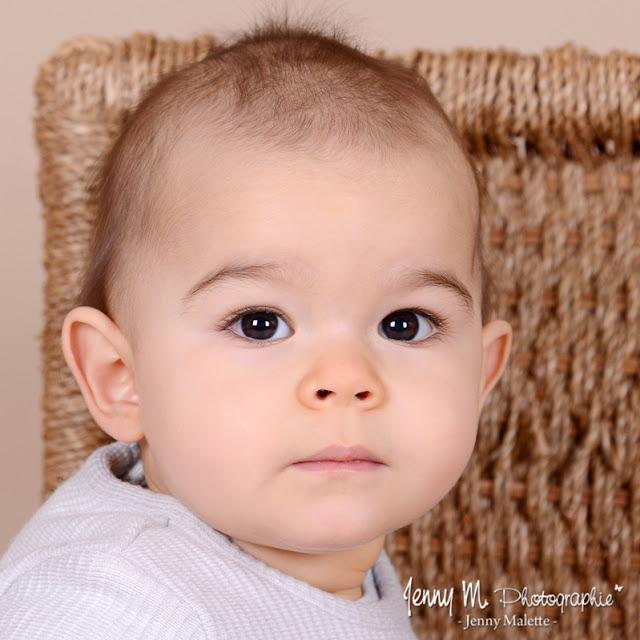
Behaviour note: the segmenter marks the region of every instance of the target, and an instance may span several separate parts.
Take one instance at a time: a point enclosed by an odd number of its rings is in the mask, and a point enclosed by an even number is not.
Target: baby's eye
[[[228,327],[232,331],[248,339],[261,341],[274,340],[289,337],[292,333],[291,329],[277,313],[267,310],[248,310],[235,318]]]
[[[421,312],[409,309],[404,309],[393,312],[384,318],[379,325],[378,332],[381,336],[395,340],[413,342],[418,342],[428,336],[432,329],[431,325],[436,323],[430,323],[426,316]]]

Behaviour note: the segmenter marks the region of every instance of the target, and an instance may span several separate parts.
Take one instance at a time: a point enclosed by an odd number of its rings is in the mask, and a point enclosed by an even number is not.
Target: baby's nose
[[[332,406],[353,406],[363,409],[372,409],[380,405],[384,399],[384,386],[374,366],[358,350],[346,348],[323,353],[311,366],[299,384],[298,395],[301,402],[306,406],[316,409]]]
[[[326,389],[319,389],[316,393],[319,398],[324,398],[331,394],[336,392]],[[355,396],[361,400],[365,400],[370,396],[371,392],[369,391],[362,391],[355,394]]]

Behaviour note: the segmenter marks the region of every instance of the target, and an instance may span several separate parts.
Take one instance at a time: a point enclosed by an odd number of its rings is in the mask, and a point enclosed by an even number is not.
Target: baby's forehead
[[[263,207],[267,217],[269,210],[279,208],[279,199],[291,199],[292,192],[304,206],[304,199],[317,183],[326,184],[327,207],[341,207],[341,198],[352,200],[374,193],[396,205],[399,213],[403,206],[423,207],[426,215],[438,215],[430,205],[430,198],[446,196],[452,204],[446,226],[454,227],[469,257],[470,273],[473,269],[479,210],[477,188],[471,168],[466,165],[464,157],[453,149],[439,150],[416,148],[405,152],[394,150],[382,158],[351,149],[341,149],[339,153],[313,154],[294,150],[260,147],[250,141],[236,141],[232,144],[219,141],[204,143],[201,139],[194,142],[186,141],[175,149],[164,184],[166,191],[165,201],[173,203],[163,214],[173,218],[167,227],[180,236],[180,227],[188,228],[201,223],[196,217],[209,218],[218,230],[225,224],[233,224],[240,234],[250,232],[255,237],[256,230],[242,227],[242,207],[254,209]],[[278,217],[280,225],[289,217],[293,222],[299,214],[295,208],[282,207]],[[287,231],[289,236],[306,235],[306,229],[292,225]],[[399,241],[397,236],[389,236],[388,245]],[[233,220],[226,214],[232,202]],[[415,202],[415,193],[422,194],[419,203]],[[322,215],[322,205],[317,210]]]
[[[276,175],[294,181],[309,177],[318,178],[323,176],[329,181],[342,176],[362,185],[378,183],[380,176],[394,174],[399,185],[403,175],[423,166],[426,174],[437,171],[441,189],[449,189],[468,201],[463,208],[477,213],[479,196],[474,167],[453,139],[443,135],[439,145],[416,144],[411,148],[392,148],[374,151],[353,146],[325,146],[319,149],[308,148],[302,143],[299,148],[290,148],[271,141],[241,137],[229,140],[220,137],[216,139],[195,129],[191,134],[182,136],[165,157],[159,185],[164,188],[166,196],[194,196],[196,188],[211,193],[222,192],[230,181],[230,176],[244,176],[247,182],[260,184]],[[442,181],[442,175],[450,179]]]
[[[463,218],[455,223],[474,235],[479,219],[479,196],[473,168],[453,143],[435,149],[422,145],[408,150],[391,149],[384,155],[376,155],[356,148],[328,149],[321,153],[282,148],[252,140],[214,140],[192,136],[183,138],[166,157],[159,181],[162,198],[156,215],[170,218],[159,224],[175,231],[181,219],[186,222],[197,212],[214,216],[223,209],[225,200],[246,197],[247,192],[268,194],[276,198],[281,190],[288,191],[298,183],[304,193],[305,181],[323,181],[330,185],[338,184],[351,186],[353,191],[388,188],[396,191],[400,202],[404,194],[417,192],[412,182],[417,173],[425,188],[422,192],[426,211],[431,190],[445,191],[456,203],[455,208]]]

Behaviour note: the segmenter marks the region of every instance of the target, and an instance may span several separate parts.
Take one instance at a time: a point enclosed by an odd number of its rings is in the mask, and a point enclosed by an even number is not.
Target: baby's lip
[[[331,445],[320,450],[311,456],[299,461],[300,463],[322,461],[331,461],[342,462],[359,460],[383,464],[375,455],[363,446],[357,445],[347,447],[340,445]]]

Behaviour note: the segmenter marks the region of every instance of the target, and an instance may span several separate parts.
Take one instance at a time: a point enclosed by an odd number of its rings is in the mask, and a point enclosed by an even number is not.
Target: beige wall
[[[277,4],[263,0],[112,0],[100,3],[94,0],[0,0],[0,59],[2,84],[2,169],[0,253],[0,289],[2,305],[0,351],[0,554],[38,504],[40,481],[40,381],[38,339],[41,328],[43,273],[41,265],[42,227],[36,180],[38,161],[32,134],[33,86],[38,64],[44,61],[59,43],[77,35],[121,36],[137,30],[152,31],[161,36],[188,37],[208,30],[221,36],[248,25],[261,9]],[[495,47],[503,46],[533,52],[572,41],[602,53],[615,48],[638,52],[637,34],[640,23],[640,0],[539,0],[527,3],[515,0],[348,0],[329,2],[307,0],[287,4],[296,8],[325,7],[328,14],[348,24],[368,47],[400,52],[416,47],[446,50],[456,46]]]

